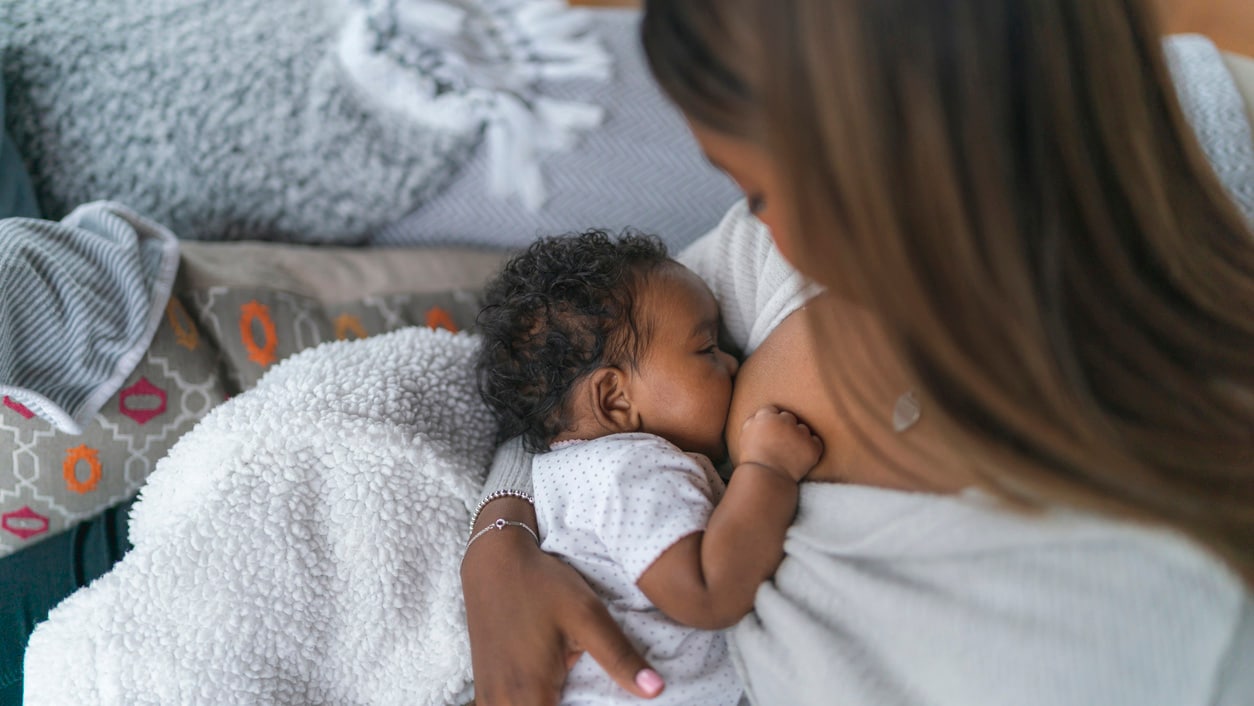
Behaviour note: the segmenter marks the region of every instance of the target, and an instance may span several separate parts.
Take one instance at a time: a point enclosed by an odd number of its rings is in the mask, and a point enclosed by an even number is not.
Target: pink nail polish
[[[659,692],[664,685],[662,678],[653,669],[643,669],[635,676],[635,683],[649,695],[653,695]]]

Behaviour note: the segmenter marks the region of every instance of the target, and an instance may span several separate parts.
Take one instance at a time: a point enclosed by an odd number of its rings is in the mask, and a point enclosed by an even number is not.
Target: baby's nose
[[[735,376],[738,371],[740,364],[736,357],[724,351],[719,352],[726,358],[726,362],[730,376]]]

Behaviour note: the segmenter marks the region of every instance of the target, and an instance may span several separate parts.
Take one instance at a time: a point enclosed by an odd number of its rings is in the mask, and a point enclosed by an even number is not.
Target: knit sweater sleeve
[[[783,319],[820,291],[817,286],[807,281],[786,262],[775,247],[766,227],[749,212],[743,200],[733,206],[718,225],[679,254],[678,260],[707,282],[719,303],[725,326],[734,344],[746,355],[752,352]],[[518,438],[501,446],[496,455],[484,486],[483,498],[496,493],[532,494],[531,467],[532,455],[524,450]]]
[[[733,343],[746,355],[752,353],[778,324],[822,290],[791,267],[775,247],[768,229],[749,212],[746,201],[742,200],[732,207],[718,226],[680,253],[678,260],[707,282],[719,303],[724,325]]]
[[[532,471],[532,463],[533,455],[524,449],[521,437],[517,437],[502,444],[497,450],[484,485],[480,506],[481,509],[484,501],[494,494],[508,494],[523,497],[530,500],[533,496]],[[477,515],[471,522],[477,520]]]

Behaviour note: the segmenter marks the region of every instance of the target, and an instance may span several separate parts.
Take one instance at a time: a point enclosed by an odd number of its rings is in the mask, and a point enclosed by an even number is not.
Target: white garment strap
[[[1180,103],[1218,177],[1234,199],[1250,223],[1254,226],[1254,136],[1241,94],[1218,49],[1211,40],[1200,35],[1177,35],[1164,40],[1164,49]]]

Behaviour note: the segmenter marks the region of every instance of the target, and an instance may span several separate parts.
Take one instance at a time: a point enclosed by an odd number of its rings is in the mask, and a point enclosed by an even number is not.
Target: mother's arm
[[[503,530],[487,532],[468,549],[460,567],[478,706],[509,704],[557,704],[566,673],[582,651],[588,652],[624,689],[640,697],[654,696],[661,691],[661,681],[634,649],[585,580],[564,562],[543,552],[527,532],[507,526]],[[530,458],[517,439],[505,444],[497,455],[485,490],[522,492],[530,488]],[[472,529],[475,534],[499,518],[523,523],[534,529],[538,528],[532,503],[520,495],[508,495],[491,500],[482,507]]]

